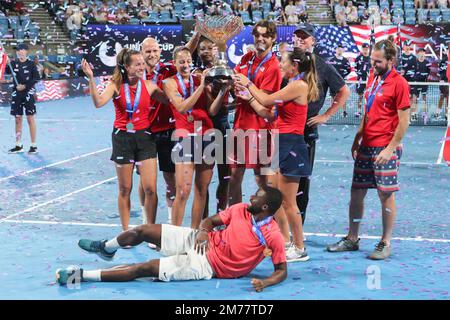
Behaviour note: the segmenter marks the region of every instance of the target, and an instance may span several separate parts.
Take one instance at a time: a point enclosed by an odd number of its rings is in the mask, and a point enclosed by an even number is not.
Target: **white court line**
[[[442,166],[442,164],[431,163],[427,162],[416,162],[400,161],[401,164],[408,165],[415,165],[434,166]],[[315,162],[322,163],[354,163],[354,161],[352,160],[331,160],[321,159],[317,159],[313,161]]]
[[[25,171],[15,175],[11,175],[6,177],[0,178],[0,182],[3,181],[17,177],[22,176],[41,170],[45,169],[65,163],[79,159],[92,155],[103,152],[109,150],[111,150],[111,147],[107,148],[105,148],[97,151],[81,155],[71,158],[58,162],[48,165],[36,168],[31,170]]]
[[[6,220],[19,215],[30,212],[34,210],[52,203],[71,196],[82,192],[88,190],[105,183],[113,180],[117,179],[117,176],[110,178],[96,183],[92,185],[86,187],[64,195],[45,202],[35,206],[29,208],[14,214],[8,216],[2,219],[0,219],[0,223],[4,222]]]
[[[109,119],[66,119],[48,118],[36,118],[36,121],[47,121],[64,122],[101,122],[106,121],[111,122],[111,120]],[[12,118],[0,118],[0,121],[11,121]]]
[[[61,225],[82,226],[105,227],[121,227],[120,224],[92,223],[80,222],[63,222],[51,221],[29,220],[5,220],[4,222],[10,223],[23,224],[30,224],[53,225]],[[450,243],[450,239],[436,239],[417,237],[413,238],[403,237],[393,237],[392,240],[412,241],[421,242],[425,241],[430,242],[437,242]],[[338,237],[340,238],[346,236],[346,234],[342,234],[312,233],[304,233],[305,236],[331,237]],[[366,239],[379,239],[382,237],[376,236],[369,236],[364,235],[359,238]],[[130,225],[130,227],[135,227],[138,225]]]

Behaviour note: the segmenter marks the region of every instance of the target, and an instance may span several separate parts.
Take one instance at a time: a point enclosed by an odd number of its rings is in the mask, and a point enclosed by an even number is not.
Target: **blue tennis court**
[[[360,251],[347,253],[325,253],[326,245],[336,241],[347,231],[347,215],[353,163],[350,153],[351,144],[356,130],[355,126],[321,126],[312,184],[311,196],[305,228],[307,239],[306,243],[311,261],[288,264],[288,280],[256,294],[250,283],[251,277],[267,277],[272,271],[271,260],[264,260],[250,276],[238,279],[163,283],[148,279],[125,283],[82,283],[79,288],[71,289],[55,284],[55,269],[78,263],[87,269],[107,268],[114,265],[140,262],[159,257],[158,253],[143,245],[119,252],[113,262],[107,262],[81,251],[76,244],[79,238],[101,239],[114,237],[121,230],[117,209],[117,183],[114,165],[109,159],[114,110],[111,103],[101,109],[95,109],[89,96],[38,104],[38,140],[39,154],[30,156],[26,153],[10,155],[5,152],[14,144],[14,122],[7,108],[0,108],[0,232],[1,245],[0,256],[0,299],[150,299],[213,300],[340,299],[449,299],[450,283],[449,227],[450,223],[450,168],[436,163],[444,134],[444,127],[410,127],[404,141],[404,151],[400,176],[401,190],[397,195],[398,216],[394,232],[393,253],[388,260],[377,262],[366,259],[381,234],[381,208],[375,191],[370,191],[366,203],[366,211],[361,227]],[[163,196],[165,188],[161,174],[158,178],[159,207],[157,221],[166,222],[167,212]],[[251,171],[247,172],[243,186],[244,202],[257,190]],[[135,186],[132,196],[132,224],[139,224],[141,220],[135,175]],[[29,146],[28,126],[24,120],[24,148]],[[183,225],[190,225],[190,202],[189,202]],[[214,194],[218,179],[214,175],[209,191]],[[210,201],[210,213],[215,209],[215,201]]]

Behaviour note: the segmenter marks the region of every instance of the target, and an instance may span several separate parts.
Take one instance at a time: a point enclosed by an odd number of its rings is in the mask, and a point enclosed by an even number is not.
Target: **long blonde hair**
[[[133,55],[142,54],[138,51],[126,48],[123,48],[118,54],[116,59],[116,63],[117,63],[112,76],[111,81],[115,83],[119,88],[122,83],[128,83],[129,81],[128,75],[125,66],[129,66],[131,63],[132,57]]]
[[[294,48],[294,50],[287,55],[292,63],[297,62],[298,66],[298,71],[305,74],[302,79],[308,84],[308,93],[307,98],[308,102],[317,101],[319,97],[318,79],[316,67],[315,58],[313,54],[307,51],[303,50],[299,48]]]

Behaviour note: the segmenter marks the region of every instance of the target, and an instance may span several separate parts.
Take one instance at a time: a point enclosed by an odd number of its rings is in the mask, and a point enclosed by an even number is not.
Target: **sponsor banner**
[[[87,25],[85,35],[87,42],[87,47],[83,50],[83,55],[86,59],[94,68],[94,72],[96,76],[103,75],[111,75],[116,65],[116,57],[123,47],[140,51],[142,41],[147,37],[153,37],[160,43],[162,51],[161,56],[163,62],[168,61],[172,59],[172,53],[175,46],[181,45],[182,41],[182,25],[153,25],[149,26],[135,25]]]

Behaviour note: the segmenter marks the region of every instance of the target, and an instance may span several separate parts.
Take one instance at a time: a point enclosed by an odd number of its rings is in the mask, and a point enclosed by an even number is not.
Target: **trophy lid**
[[[198,20],[199,30],[202,35],[208,38],[212,41],[216,43],[226,43],[230,39],[237,35],[243,29],[244,25],[241,18],[237,16],[227,16],[206,16],[204,20]]]

